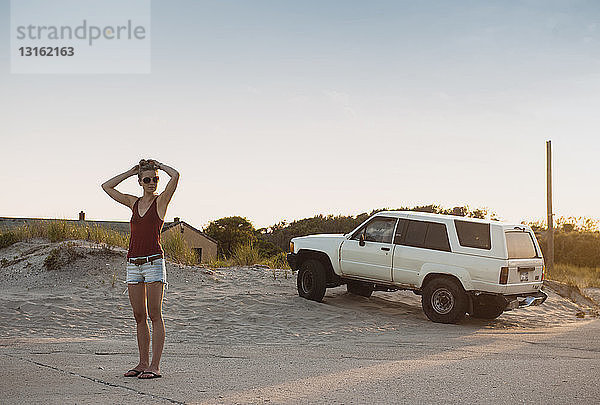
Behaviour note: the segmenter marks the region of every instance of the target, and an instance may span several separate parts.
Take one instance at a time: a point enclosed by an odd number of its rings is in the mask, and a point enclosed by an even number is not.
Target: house
[[[161,240],[174,233],[178,233],[182,235],[188,246],[196,251],[200,262],[206,262],[217,257],[217,241],[189,224],[177,217],[171,222],[164,222],[161,234]],[[126,234],[130,233],[130,226],[129,222],[119,221],[107,221],[85,220],[85,213],[81,210],[78,220],[62,220],[74,225],[79,224],[85,224],[96,225]],[[0,231],[36,222],[54,221],[56,219],[34,218],[22,218],[0,217]]]
[[[196,251],[200,262],[204,262],[217,258],[217,241],[204,233],[183,221],[181,221],[179,217],[175,217],[173,222],[165,223],[163,226],[161,234],[161,239],[163,239],[169,235],[175,233],[180,233],[188,245]]]

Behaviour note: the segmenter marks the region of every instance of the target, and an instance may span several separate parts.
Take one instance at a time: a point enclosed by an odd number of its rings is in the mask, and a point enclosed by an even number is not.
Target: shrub
[[[261,262],[263,258],[259,251],[251,242],[247,244],[242,244],[235,247],[231,258],[234,265],[247,266],[257,264]]]
[[[273,243],[263,240],[259,238],[252,242],[253,246],[258,250],[261,256],[266,257],[270,257],[278,255],[283,250]]]
[[[0,248],[4,248],[9,246],[21,240],[15,232],[9,231],[4,233],[0,234]]]
[[[75,260],[80,257],[83,257],[84,255],[75,250],[72,246],[66,245],[55,247],[44,260],[44,266],[49,270],[57,270],[62,268]]]
[[[575,231],[567,232],[559,230],[554,232],[554,259],[556,263],[568,264],[581,267],[600,267],[600,234],[597,232],[583,232]],[[546,230],[535,232],[544,256],[547,252]]]
[[[600,287],[600,268],[596,267],[585,267],[559,263],[554,263],[554,269],[546,274],[546,278],[582,288],[591,287]]]
[[[266,264],[269,268],[274,269],[290,269],[289,264],[288,266],[286,255],[288,255],[284,252],[279,253],[264,260],[263,260],[261,264]]]
[[[17,242],[29,239],[31,237],[31,233],[26,225],[20,225],[20,226],[7,230],[0,232],[0,248],[7,247]]]
[[[85,233],[85,240],[106,244],[109,248],[110,247],[118,246],[127,249],[129,246],[129,234],[119,232],[100,226],[97,224],[93,224],[90,226],[86,226]]]
[[[254,228],[250,221],[243,217],[236,216],[226,217],[210,222],[208,226],[203,229],[204,233],[218,241],[218,255],[223,255],[227,257],[231,256],[236,246],[249,243],[254,239]]]
[[[209,268],[219,268],[230,267],[234,266],[233,261],[222,256],[221,258],[214,258],[208,261],[206,264]]]

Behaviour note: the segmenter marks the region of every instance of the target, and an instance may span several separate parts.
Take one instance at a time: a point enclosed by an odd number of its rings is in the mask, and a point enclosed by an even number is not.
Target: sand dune
[[[594,308],[563,298],[546,287],[550,297],[542,306],[507,312],[494,321],[484,321],[467,318],[460,326],[432,324],[421,311],[420,297],[410,292],[376,293],[369,299],[348,294],[344,286],[329,290],[322,304],[299,298],[296,291],[296,274],[288,270],[272,270],[261,267],[241,267],[213,270],[200,267],[183,266],[168,262],[167,267],[169,287],[166,291],[163,309],[168,341],[175,342],[200,341],[208,343],[266,344],[270,342],[289,343],[300,341],[315,342],[340,341],[367,341],[376,335],[392,332],[413,333],[450,328],[495,331],[552,327],[582,321],[577,315],[593,316]],[[134,337],[135,325],[126,290],[125,277],[125,249],[108,250],[97,244],[84,241],[53,243],[37,239],[27,242],[20,242],[0,251],[0,289],[0,338],[39,337],[65,338],[74,337]],[[57,269],[49,270],[43,265],[51,250],[59,246],[64,248],[56,261]]]

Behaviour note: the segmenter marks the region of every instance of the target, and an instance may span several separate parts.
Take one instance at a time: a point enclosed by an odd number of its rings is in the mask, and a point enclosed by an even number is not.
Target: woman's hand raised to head
[[[157,169],[161,169],[162,171],[162,164],[157,161],[153,159],[148,159],[147,162],[149,162],[153,164]]]
[[[140,164],[136,165],[131,169],[130,169],[128,173],[129,173],[130,176],[137,175],[139,170],[139,165]]]

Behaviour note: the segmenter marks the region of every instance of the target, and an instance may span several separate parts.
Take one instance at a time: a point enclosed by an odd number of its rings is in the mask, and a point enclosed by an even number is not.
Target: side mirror
[[[362,234],[360,235],[359,244],[361,246],[365,246],[365,239],[364,234]]]

